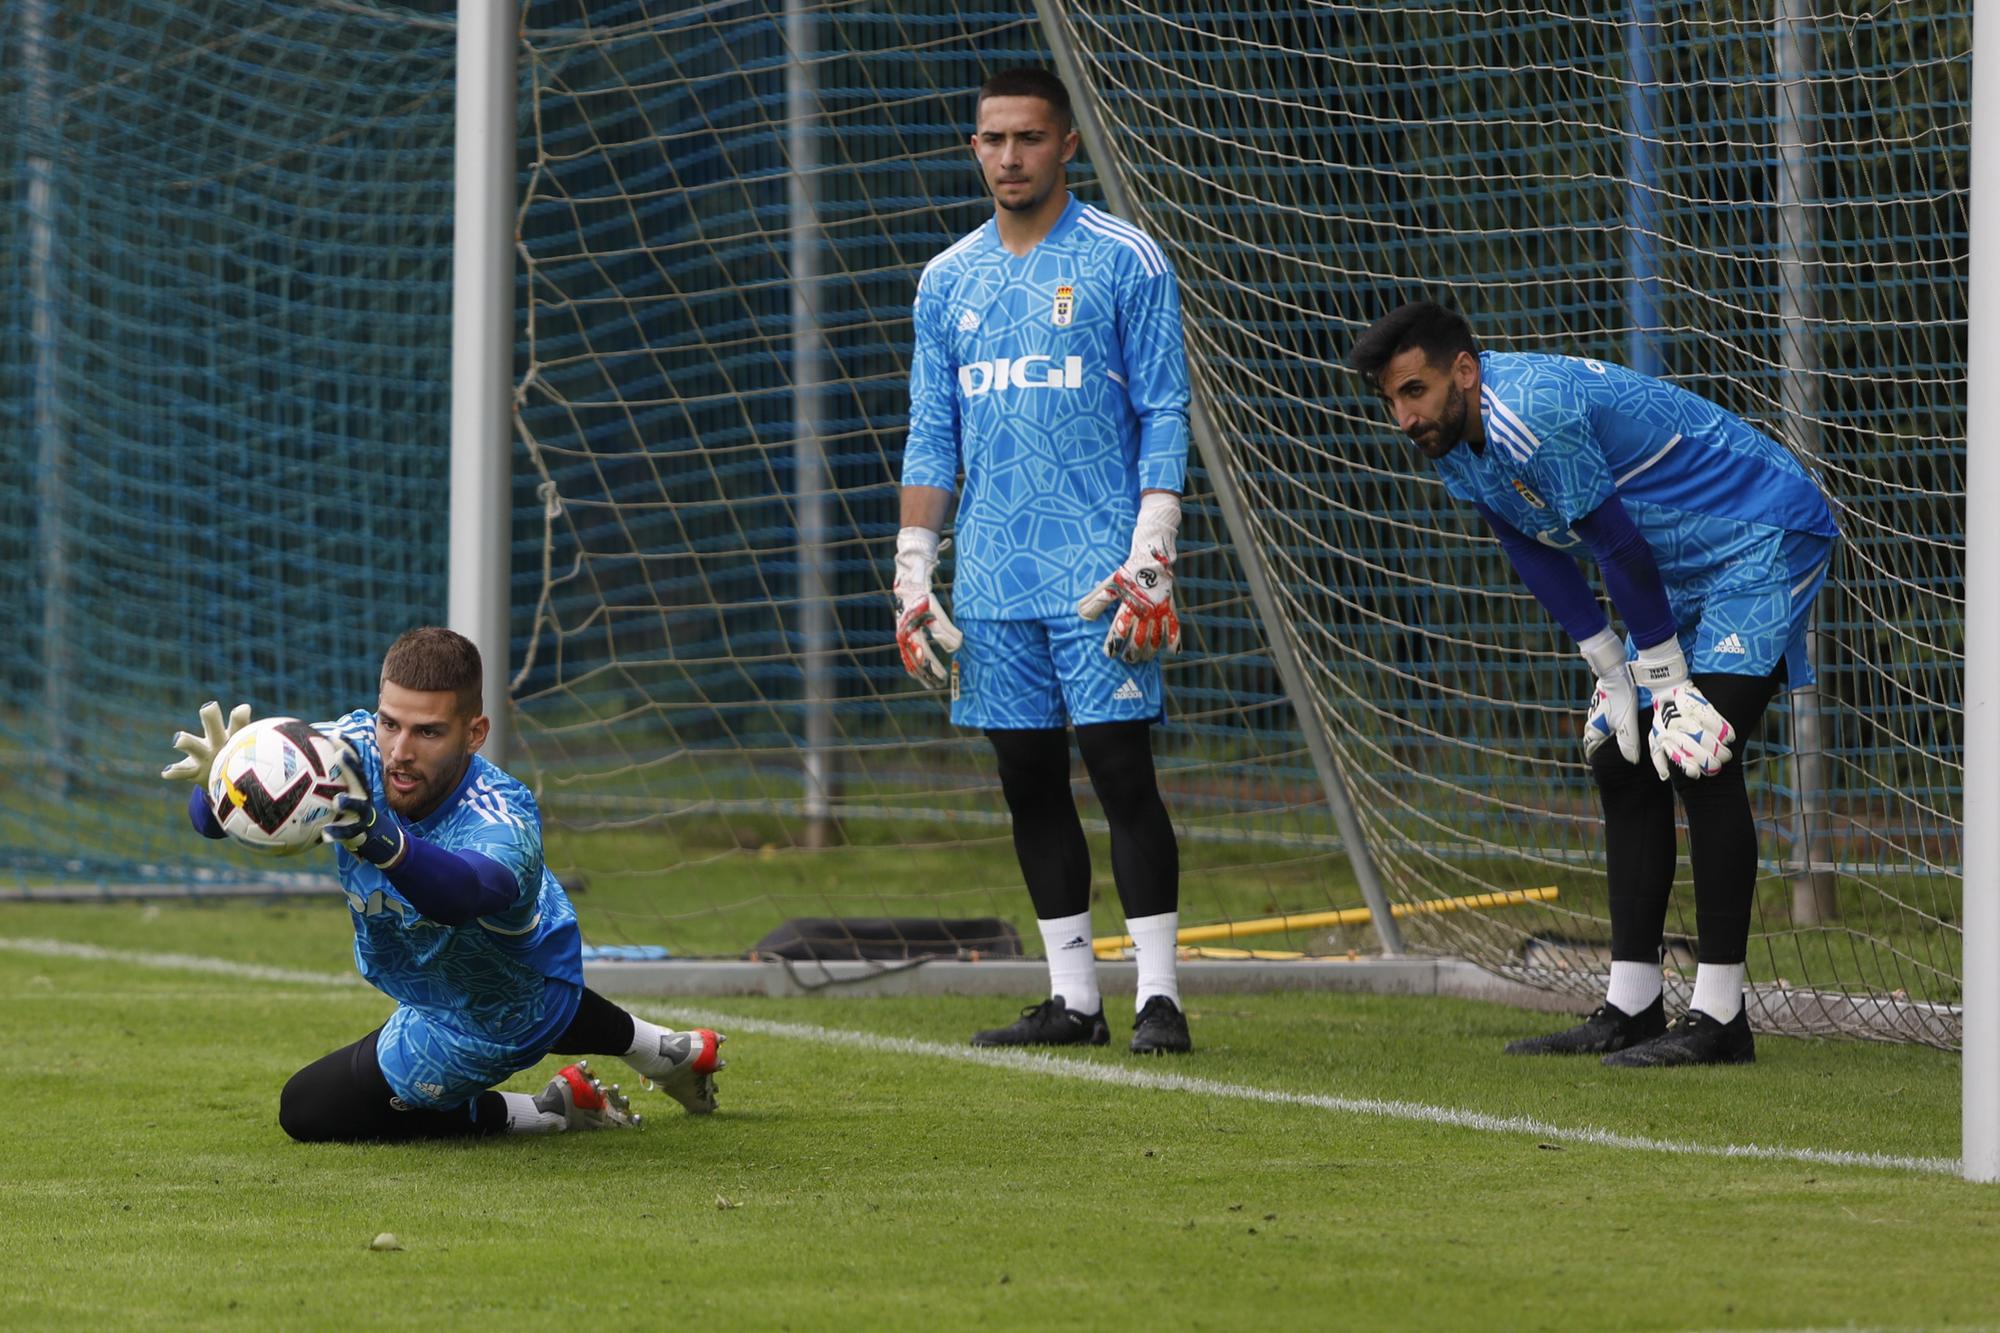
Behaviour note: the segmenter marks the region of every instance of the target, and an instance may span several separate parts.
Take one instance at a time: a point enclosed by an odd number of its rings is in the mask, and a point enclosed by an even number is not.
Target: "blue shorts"
[[[1042,620],[959,620],[965,641],[953,658],[951,718],[959,726],[984,729],[1043,729],[1119,721],[1164,720],[1162,671],[1158,658],[1132,666],[1103,653],[1110,611],[1105,618],[1092,622],[1074,614]]]
[[[515,1039],[503,1042],[463,1029],[460,1016],[450,1011],[401,1004],[384,1024],[377,1041],[377,1062],[393,1093],[411,1108],[446,1110],[457,1107],[541,1060],[574,1019],[582,988],[551,977],[545,983],[543,1015]]]
[[[1830,541],[1805,534],[1787,534],[1780,554],[1767,568],[1741,571],[1705,593],[1693,624],[1684,623],[1678,634],[1692,674],[1708,673],[1768,677],[1783,663],[1786,668],[1786,688],[1799,688],[1814,683],[1814,672],[1804,650],[1813,607],[1829,570],[1832,547]]]

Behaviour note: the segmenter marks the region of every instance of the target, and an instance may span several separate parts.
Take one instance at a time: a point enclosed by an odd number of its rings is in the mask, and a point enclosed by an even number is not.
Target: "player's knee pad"
[[[1086,725],[1077,728],[1078,745],[1098,799],[1108,818],[1115,821],[1143,812],[1160,801],[1151,748],[1149,721],[1129,721]]]

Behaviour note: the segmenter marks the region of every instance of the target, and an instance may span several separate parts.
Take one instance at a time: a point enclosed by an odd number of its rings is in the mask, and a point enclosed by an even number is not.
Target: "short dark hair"
[[[483,668],[479,650],[469,639],[444,627],[428,626],[407,630],[393,643],[383,658],[381,680],[409,690],[424,692],[450,691],[456,695],[459,708],[469,717],[477,717],[483,710]]]
[[[1349,366],[1375,383],[1392,359],[1412,348],[1421,349],[1432,366],[1447,368],[1461,351],[1478,356],[1478,347],[1468,321],[1462,314],[1429,299],[1408,302],[1375,322],[1355,341],[1348,357]]]
[[[1034,66],[1021,66],[1000,71],[988,78],[979,90],[978,103],[994,97],[1035,97],[1044,100],[1055,112],[1065,134],[1074,126],[1070,93],[1058,76],[1046,68]]]

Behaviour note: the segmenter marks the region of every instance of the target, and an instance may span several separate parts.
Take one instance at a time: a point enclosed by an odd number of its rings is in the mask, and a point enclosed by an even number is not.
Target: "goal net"
[[[1426,919],[1425,939],[1537,978],[1603,955],[1599,833],[1575,743],[1582,681],[1569,645],[1389,432],[1362,387],[1326,369],[1352,335],[1401,298],[1449,293],[1493,345],[1601,356],[1664,375],[1754,420],[1816,466],[1848,536],[1819,612],[1820,689],[1780,701],[1751,756],[1766,861],[1752,928],[1753,1016],[1779,1026],[1951,1039],[1958,985],[1957,819],[1966,172],[1969,6],[1901,6],[1863,18],[1783,0],[1775,6],[1308,6],[1246,20],[1111,3],[1070,5],[1057,42],[1074,46],[1145,223],[1167,237],[1191,288],[1190,327],[1226,454],[1251,496],[1251,548],[1273,554],[1320,718],[1335,734],[1375,851],[1400,900],[1514,881],[1527,867],[1564,885],[1539,922],[1479,913]],[[1692,896],[1683,872],[1670,930],[1693,938]]]
[[[1115,182],[1180,271],[1195,379],[1212,429],[1190,497],[1191,652],[1168,670],[1173,722],[1157,736],[1164,783],[1189,862],[1182,918],[1209,923],[1361,903],[1305,734],[1319,729],[1359,813],[1369,858],[1398,905],[1552,885],[1553,903],[1408,916],[1406,941],[1579,993],[1595,992],[1608,938],[1597,815],[1575,736],[1587,683],[1570,646],[1338,364],[1353,334],[1401,298],[1448,294],[1495,345],[1599,355],[1657,371],[1742,413],[1814,461],[1850,535],[1821,610],[1821,688],[1779,701],[1751,758],[1765,861],[1750,964],[1760,1022],[1950,1042],[1958,971],[1955,862],[1967,14],[1897,8],[1864,24],[1745,5],[1605,18],[1601,7],[1300,5],[1238,11],[1100,0],[1030,13],[968,4],[736,4],[659,13],[608,3],[528,36],[523,73],[535,134],[522,219],[529,304],[520,421],[540,492],[541,571],[516,585],[532,613],[515,701],[559,843],[597,880],[644,887],[619,897],[632,938],[740,950],[763,923],[793,915],[1026,915],[984,743],[946,725],[943,700],[903,679],[885,590],[906,399],[909,299],[921,265],[988,214],[965,149],[975,85],[994,68],[1067,54],[1106,141],[1086,144],[1075,188],[1100,200]],[[1367,930],[1294,932],[1274,943],[1311,952],[1370,945]],[[1240,531],[1221,522],[1215,467],[1245,500]],[[1277,669],[1284,651],[1303,664],[1303,725]],[[1683,945],[1695,932],[1685,883],[1669,928]],[[1276,618],[1249,596],[1254,564],[1276,590]],[[1117,919],[1100,846],[1101,926]]]
[[[448,460],[453,25],[399,6],[219,0],[16,0],[0,8],[0,254],[8,275],[0,372],[0,581],[0,894],[259,890],[299,880],[306,862],[275,862],[192,838],[180,797],[156,776],[204,699],[319,719],[372,699],[379,655],[402,627],[443,618]]]
[[[529,30],[522,66],[534,137],[521,216],[527,310],[519,420],[536,487],[540,565],[514,598],[531,615],[515,691],[521,737],[567,866],[633,941],[738,953],[790,917],[1029,918],[986,740],[948,725],[944,694],[917,688],[900,669],[886,581],[895,532],[915,276],[932,256],[990,215],[967,152],[972,92],[992,68],[1048,59],[1040,25],[1017,11],[948,6],[772,3],[645,14],[638,6],[592,5],[581,23]],[[1198,499],[1183,537],[1192,652],[1170,672],[1174,720],[1159,749],[1182,844],[1187,918],[1212,922],[1361,902],[1225,535]],[[1100,823],[1088,809],[1108,935],[1119,923]]]

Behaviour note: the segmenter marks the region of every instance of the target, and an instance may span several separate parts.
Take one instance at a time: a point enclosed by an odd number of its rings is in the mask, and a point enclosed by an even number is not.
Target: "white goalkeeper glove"
[[[1158,491],[1142,494],[1127,561],[1077,603],[1077,612],[1086,620],[1095,620],[1114,604],[1119,606],[1104,640],[1104,655],[1135,663],[1145,661],[1163,649],[1177,652],[1181,645],[1181,626],[1172,601],[1175,542],[1181,515],[1180,496]]]
[[[1649,742],[1653,766],[1663,782],[1675,768],[1690,778],[1713,776],[1730,760],[1735,733],[1726,719],[1688,679],[1685,658],[1677,642],[1671,638],[1651,648],[1642,648],[1631,668],[1635,682],[1653,693],[1653,714]]]
[[[198,787],[206,786],[216,756],[232,737],[251,722],[250,704],[239,704],[233,709],[225,723],[218,702],[210,701],[201,706],[198,714],[204,733],[198,736],[185,731],[178,732],[171,743],[186,756],[161,770],[161,777],[169,781],[186,780]]]
[[[898,610],[896,638],[904,667],[911,676],[932,689],[947,685],[950,673],[941,652],[956,652],[964,638],[949,618],[940,599],[930,586],[941,548],[939,533],[925,527],[907,526],[898,531],[893,590]]]
[[[1619,751],[1628,763],[1638,764],[1641,752],[1636,689],[1622,639],[1608,627],[1580,645],[1583,656],[1596,675],[1596,684],[1582,739],[1587,762],[1606,741],[1615,737]]]

